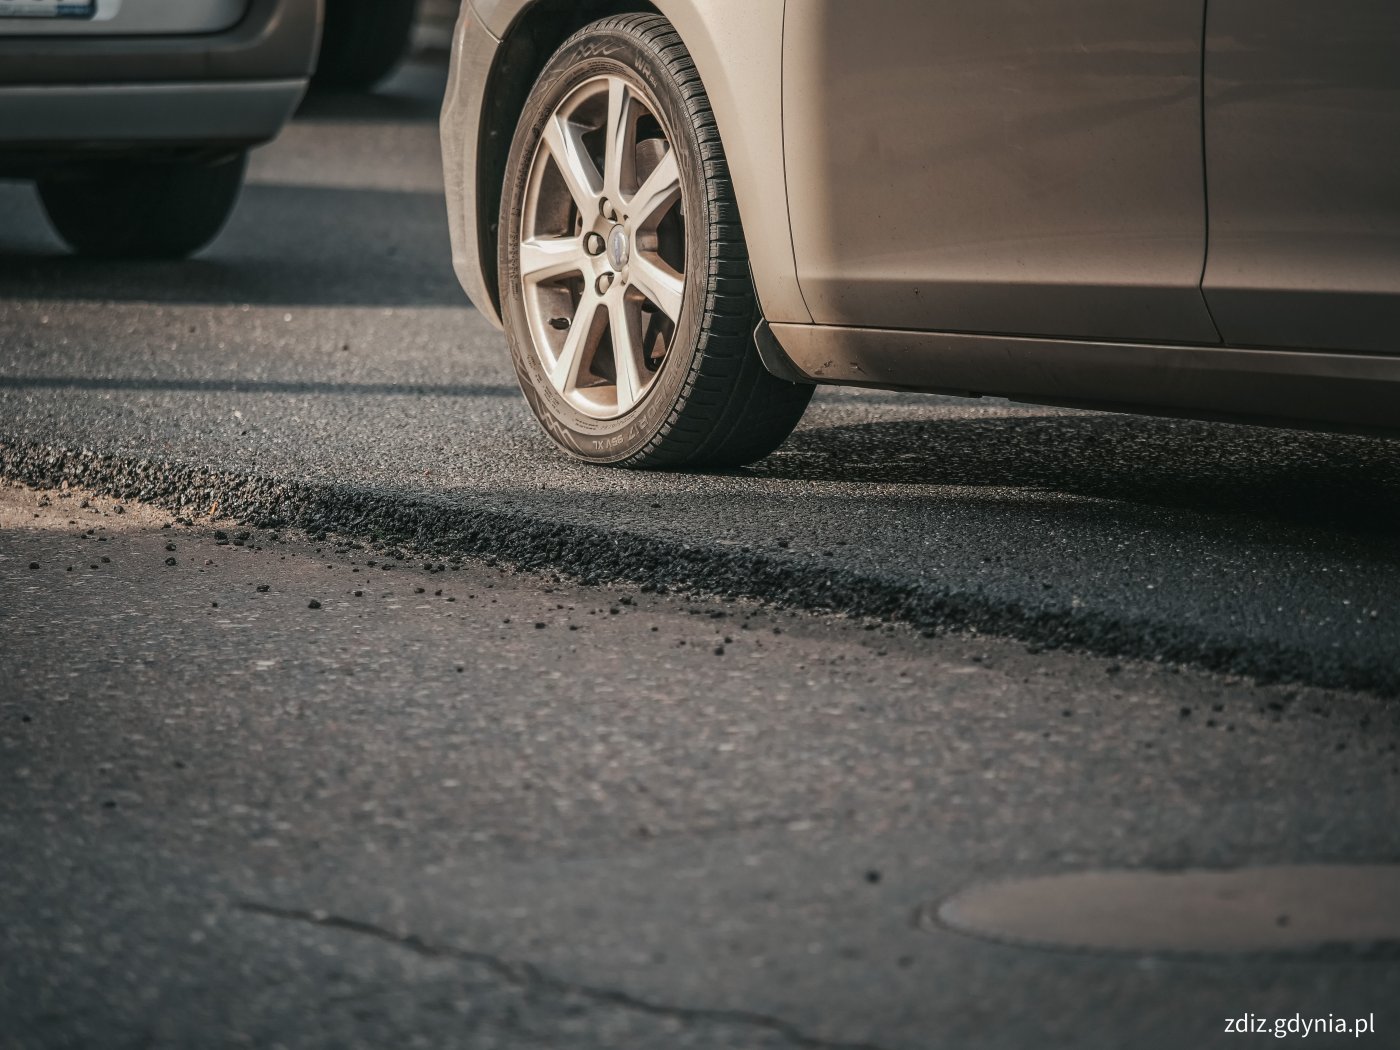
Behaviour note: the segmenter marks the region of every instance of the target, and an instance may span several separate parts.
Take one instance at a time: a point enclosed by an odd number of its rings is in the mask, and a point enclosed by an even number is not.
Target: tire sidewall
[[[689,112],[661,58],[629,34],[603,27],[567,42],[545,67],[525,106],[509,155],[500,217],[498,263],[504,326],[521,388],[535,415],[555,442],[577,458],[600,463],[620,463],[642,452],[668,421],[684,393],[698,347],[704,308],[702,275],[708,273],[710,214],[703,167]],[[519,229],[526,188],[544,128],[558,106],[578,85],[599,75],[618,75],[643,88],[659,109],[658,116],[676,154],[686,209],[686,279],[681,313],[670,348],[649,390],[638,405],[618,418],[599,420],[582,413],[553,388],[530,336],[519,272]]]

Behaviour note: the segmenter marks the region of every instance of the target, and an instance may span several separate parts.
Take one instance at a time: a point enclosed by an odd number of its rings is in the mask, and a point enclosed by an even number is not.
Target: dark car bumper
[[[0,174],[18,174],[37,157],[51,158],[69,153],[128,149],[250,145],[274,138],[294,109],[314,68],[321,22],[322,0],[253,0],[241,22],[224,32],[185,36],[0,36]]]

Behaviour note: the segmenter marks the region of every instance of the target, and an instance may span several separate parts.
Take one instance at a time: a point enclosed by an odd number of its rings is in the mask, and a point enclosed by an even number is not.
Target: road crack
[[[253,901],[239,901],[234,907],[245,913],[350,933],[375,939],[428,958],[460,961],[483,966],[504,981],[528,993],[544,992],[587,999],[597,1003],[691,1024],[727,1024],[767,1030],[806,1050],[884,1050],[876,1044],[832,1041],[815,1037],[779,1018],[747,1010],[694,1008],[657,1003],[620,990],[578,983],[546,973],[532,963],[507,959],[491,953],[432,942],[412,933],[401,934],[369,922],[318,910],[284,908]]]

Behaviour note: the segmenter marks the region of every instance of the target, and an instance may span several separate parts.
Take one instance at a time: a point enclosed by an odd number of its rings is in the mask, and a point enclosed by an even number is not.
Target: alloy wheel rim
[[[658,107],[644,88],[618,74],[591,77],[573,89],[547,119],[531,164],[519,229],[519,277],[533,346],[552,388],[581,413],[596,419],[613,419],[634,410],[652,388],[678,331],[685,289],[685,210],[677,154]]]

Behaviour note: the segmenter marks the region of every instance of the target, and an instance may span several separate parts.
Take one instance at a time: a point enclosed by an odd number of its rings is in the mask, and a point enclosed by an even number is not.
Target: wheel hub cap
[[[627,231],[622,225],[615,225],[608,236],[608,257],[614,269],[620,271],[626,266],[630,255],[629,238]]]

